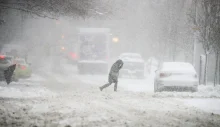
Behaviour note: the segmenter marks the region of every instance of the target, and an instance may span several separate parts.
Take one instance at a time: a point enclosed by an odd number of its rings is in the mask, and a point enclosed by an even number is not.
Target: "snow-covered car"
[[[25,59],[21,58],[16,58],[15,61],[16,65],[15,74],[18,76],[16,77],[23,78],[27,78],[31,77],[32,71],[30,65],[27,63],[26,63]]]
[[[136,76],[134,77],[140,78],[144,78],[145,74],[145,63],[143,59],[140,54],[136,53],[123,53],[119,56],[119,60],[120,58],[124,63],[123,67],[120,71],[120,77],[127,76],[132,77]]]
[[[154,84],[154,90],[155,92],[159,92],[167,90],[169,91],[172,90],[189,90],[193,92],[199,91],[198,90],[198,86],[199,82],[198,81],[197,74],[194,68],[190,63],[180,62],[164,62],[159,68],[156,72],[156,74]]]

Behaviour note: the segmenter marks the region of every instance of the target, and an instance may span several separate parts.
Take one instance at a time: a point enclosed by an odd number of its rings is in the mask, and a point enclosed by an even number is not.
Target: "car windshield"
[[[17,60],[16,59],[16,63],[21,64],[26,64],[25,60],[21,59]]]
[[[0,58],[0,64],[7,64],[11,63],[11,58],[4,57],[6,58]]]

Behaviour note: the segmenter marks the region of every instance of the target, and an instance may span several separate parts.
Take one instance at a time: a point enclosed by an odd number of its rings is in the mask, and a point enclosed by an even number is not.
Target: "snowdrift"
[[[198,92],[190,93],[192,92],[166,92],[156,93],[152,96],[155,97],[170,97],[185,98],[220,98],[220,85],[215,86],[215,87],[211,85],[203,86],[205,85],[200,85],[198,88]]]

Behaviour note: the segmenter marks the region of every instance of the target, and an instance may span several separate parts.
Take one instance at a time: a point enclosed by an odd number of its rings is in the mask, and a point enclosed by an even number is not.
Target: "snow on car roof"
[[[77,62],[81,63],[106,63],[106,61],[100,60],[82,60]]]
[[[13,60],[14,56],[9,56],[7,55],[4,57],[8,58],[12,58]]]
[[[14,60],[18,60],[25,61],[25,59],[21,58],[17,58]]]
[[[194,68],[190,63],[180,62],[164,62],[161,69],[162,72],[169,72],[184,73],[191,73],[195,74],[196,72]]]
[[[21,58],[17,58],[14,60],[20,64],[25,64],[25,62],[26,64],[25,59]]]
[[[118,57],[124,61],[135,62],[144,62],[144,61],[141,56],[140,54],[136,53],[123,53]]]
[[[136,56],[141,57],[141,55],[137,53],[123,53],[119,56]]]

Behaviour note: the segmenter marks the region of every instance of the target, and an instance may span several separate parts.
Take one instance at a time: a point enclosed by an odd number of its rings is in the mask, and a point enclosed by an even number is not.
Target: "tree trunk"
[[[218,78],[218,51],[216,54],[216,61],[215,68],[214,81],[214,86],[216,86],[216,84],[218,81],[217,82]]]
[[[207,85],[207,77],[208,73],[207,75],[208,67],[208,54],[206,52],[205,57],[205,64],[204,77],[204,82],[203,80],[204,85]]]
[[[199,69],[199,85],[201,85],[203,81],[202,80],[202,56],[200,56],[200,60]],[[203,82],[203,84],[204,84],[204,83]]]
[[[219,70],[219,72],[218,79],[219,77],[219,82],[218,82],[220,86],[220,53],[218,54],[219,56],[218,55],[219,58],[218,65],[219,69],[218,67]]]

